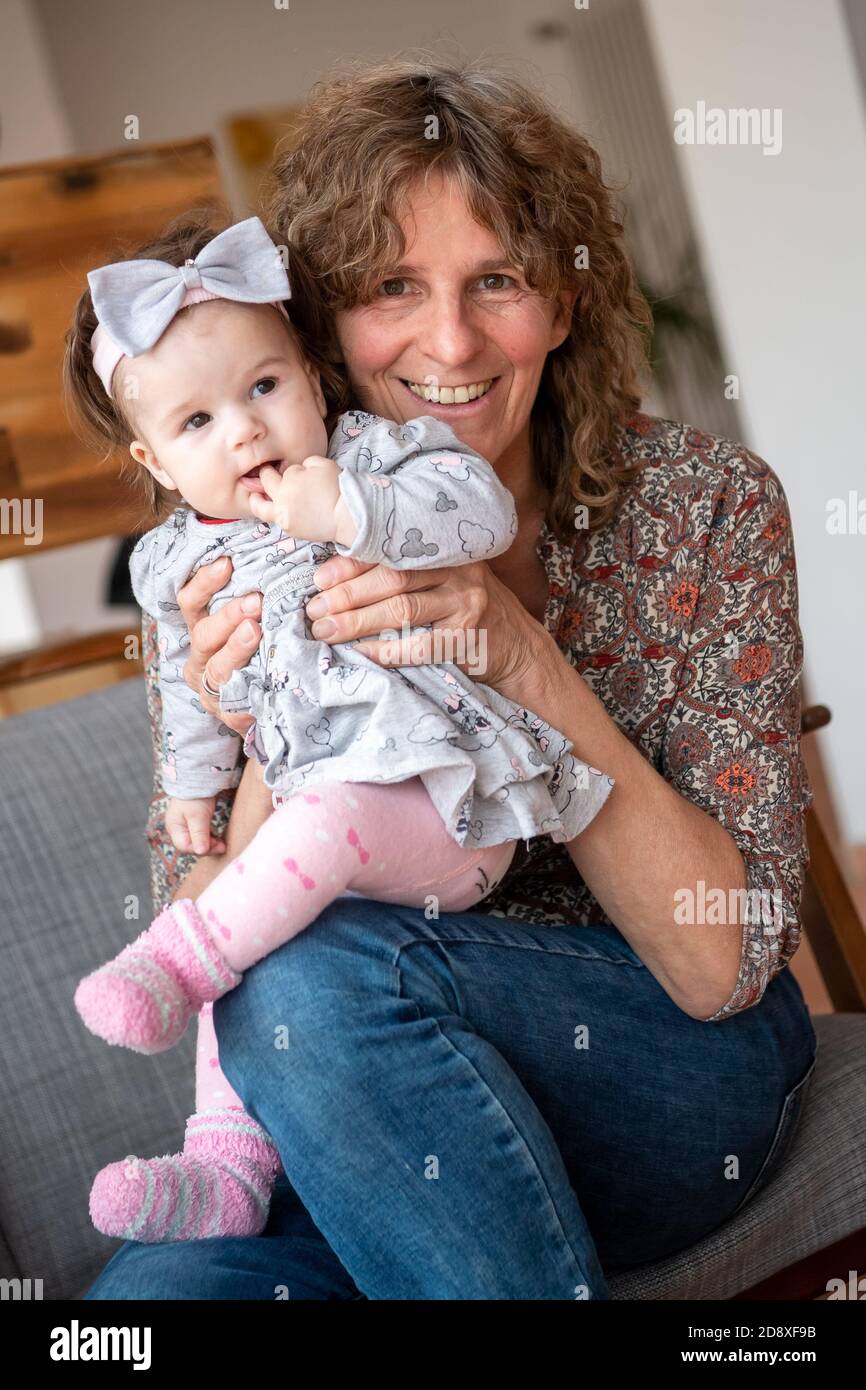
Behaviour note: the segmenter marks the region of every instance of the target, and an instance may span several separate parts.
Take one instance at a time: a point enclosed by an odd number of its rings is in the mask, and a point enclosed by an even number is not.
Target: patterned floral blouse
[[[544,623],[621,730],[676,790],[717,819],[731,835],[743,855],[752,902],[773,903],[773,911],[749,911],[744,925],[739,976],[730,998],[707,1022],[719,1021],[758,1002],[770,980],[788,964],[800,941],[800,902],[808,856],[804,815],[813,798],[800,750],[802,640],[798,622],[798,588],[789,510],[781,483],[769,465],[742,445],[669,420],[636,413],[621,431],[621,460],[633,468],[614,518],[596,531],[577,531],[574,544],[562,544],[544,523],[537,546],[551,585]],[[475,910],[551,926],[611,924],[562,846],[540,837],[522,845],[498,889]],[[154,744],[154,787],[147,828],[155,911],[170,900],[195,860],[174,850],[164,826],[166,799],[159,781],[161,722],[155,624],[144,615],[143,632],[147,694]],[[215,831],[223,835],[235,791],[218,796]]]

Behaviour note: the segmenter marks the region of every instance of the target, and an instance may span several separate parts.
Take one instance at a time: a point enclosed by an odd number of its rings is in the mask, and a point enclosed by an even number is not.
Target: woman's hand
[[[485,562],[434,569],[398,571],[381,564],[371,566],[344,556],[333,556],[316,571],[316,582],[324,591],[307,602],[306,611],[312,622],[312,636],[333,644],[376,635],[376,640],[358,642],[355,648],[384,666],[450,662],[519,704],[531,704],[530,693],[538,688],[540,676],[563,657],[548,631],[531,616],[508,587],[499,581]],[[377,638],[384,629],[400,633],[396,639]],[[434,630],[411,634],[406,629],[428,625]]]
[[[232,568],[232,561],[227,556],[201,567],[177,593],[178,602],[190,636],[190,655],[183,672],[185,682],[195,691],[204,707],[237,733],[244,734],[255,721],[251,715],[225,713],[220,710],[218,699],[208,695],[201,685],[202,674],[206,672],[209,684],[216,690],[229,679],[233,673],[247,665],[261,638],[261,628],[256,619],[261,613],[261,594],[256,591],[233,599],[213,614],[208,613],[209,600],[228,583]]]

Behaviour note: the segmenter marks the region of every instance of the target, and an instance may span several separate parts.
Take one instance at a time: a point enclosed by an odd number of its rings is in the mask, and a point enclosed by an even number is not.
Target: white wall
[[[64,156],[74,149],[72,132],[57,86],[37,14],[30,0],[2,0],[0,11],[0,112],[2,119],[0,130],[0,164],[7,165]]]
[[[401,48],[450,40],[472,53],[488,48],[501,51],[505,46],[500,0],[438,0],[434,6],[419,0],[289,0],[288,8],[277,10],[273,0],[64,0],[34,0],[55,65],[60,89],[80,150],[92,152],[122,143],[124,116],[137,114],[143,144],[216,131],[224,115],[300,101],[315,78],[340,57],[392,54]]]
[[[798,564],[808,697],[831,706],[834,722],[821,736],[845,832],[854,842],[866,842],[866,647],[862,609],[866,590],[866,535],[829,535],[826,528],[828,499],[847,497],[850,488],[866,499],[863,429],[866,211],[866,130],[862,88],[843,12],[836,0],[728,0],[719,4],[680,0],[643,0],[673,129],[675,110],[697,106],[781,108],[782,149],[775,157],[749,145],[676,145],[710,280],[710,291],[729,370],[739,375],[746,444],[766,460],[780,476],[791,506]]]

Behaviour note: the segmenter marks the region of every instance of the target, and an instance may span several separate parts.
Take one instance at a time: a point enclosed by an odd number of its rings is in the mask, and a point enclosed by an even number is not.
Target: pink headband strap
[[[110,336],[106,329],[98,323],[90,342],[94,370],[101,381],[107,395],[112,398],[112,379],[119,361],[127,355],[123,350]],[[184,308],[197,303],[224,298],[201,287],[188,289],[180,307]],[[288,320],[288,314],[282,301],[274,301],[274,307],[278,308]]]
[[[276,305],[289,319],[281,301],[291,298],[291,290],[282,255],[258,217],[251,217],[226,228],[204,245],[197,255],[178,266],[151,257],[111,263],[87,272],[97,326],[90,342],[95,369],[109,397],[113,372],[123,356],[137,357],[154,347],[181,308],[206,300],[220,298],[239,302]]]

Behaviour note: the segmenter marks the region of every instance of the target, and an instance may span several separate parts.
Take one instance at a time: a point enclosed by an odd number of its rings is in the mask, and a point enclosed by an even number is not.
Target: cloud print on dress
[[[427,462],[432,463],[437,472],[444,474],[452,480],[457,482],[468,481],[471,473],[467,461],[459,454],[443,454],[438,456],[430,454]]]
[[[436,713],[431,712],[421,715],[409,731],[407,736],[410,741],[416,743],[434,743],[453,740],[456,732],[452,723],[446,718]]]
[[[491,727],[481,729],[465,728],[462,732],[447,718],[436,713],[422,714],[409,731],[407,737],[413,743],[429,744],[447,741],[454,746],[467,751],[475,751],[482,748],[490,748],[497,740],[499,735],[497,730]]]
[[[494,533],[489,529],[471,521],[463,520],[458,524],[458,534],[461,540],[462,549],[473,558],[479,558],[489,553],[495,542]]]
[[[367,671],[362,668],[339,665],[329,667],[328,672],[332,678],[338,682],[341,688],[343,696],[348,697],[354,696],[367,678]]]

